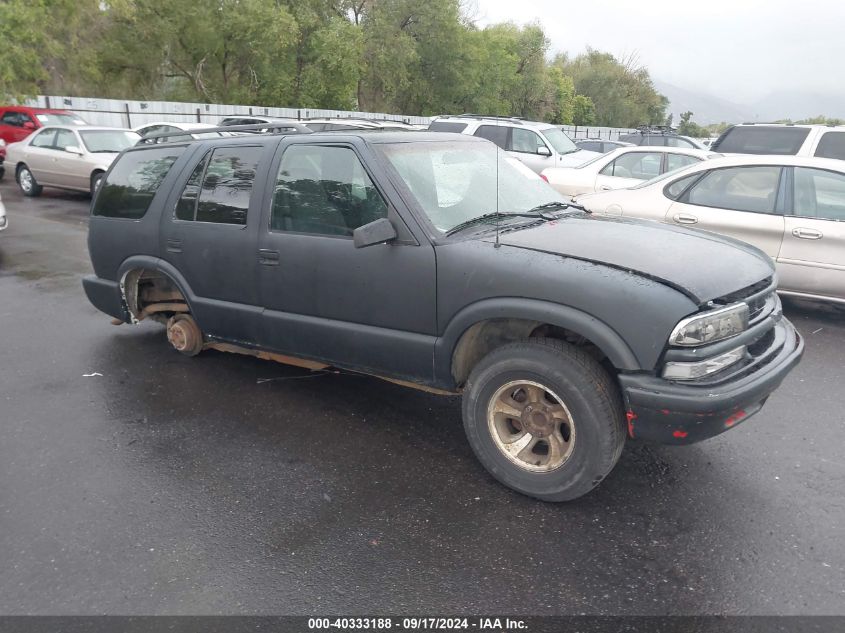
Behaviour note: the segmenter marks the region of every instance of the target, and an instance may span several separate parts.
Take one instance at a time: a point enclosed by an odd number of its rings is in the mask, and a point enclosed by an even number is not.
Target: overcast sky
[[[750,102],[775,91],[795,89],[836,95],[845,99],[845,0],[711,0],[694,1],[684,0],[469,0],[470,9],[474,5],[478,26],[504,21],[522,24],[539,20],[551,42],[552,50],[579,53],[589,46],[621,56],[635,52],[654,78],[685,88],[721,97],[737,103]]]

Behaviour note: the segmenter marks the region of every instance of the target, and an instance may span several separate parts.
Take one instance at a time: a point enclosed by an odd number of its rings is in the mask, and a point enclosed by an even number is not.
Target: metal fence
[[[384,113],[360,112],[304,108],[286,108],[157,101],[135,101],[63,96],[39,96],[27,103],[34,107],[65,109],[72,110],[91,124],[130,128],[157,121],[219,123],[222,118],[232,116],[260,116],[297,119],[320,118],[356,118],[392,120],[415,124],[428,125],[432,118]]]
[[[138,101],[59,96],[40,96],[27,102],[30,106],[72,110],[91,124],[130,128],[157,121],[219,123],[222,118],[232,116],[247,116],[251,115],[295,119],[299,120],[311,118],[357,118],[401,121],[419,125],[428,125],[433,117],[414,116],[395,114],[303,108],[287,108],[159,101]],[[622,135],[637,131],[633,129],[592,126],[567,126],[561,126],[571,139],[597,138],[615,140]]]

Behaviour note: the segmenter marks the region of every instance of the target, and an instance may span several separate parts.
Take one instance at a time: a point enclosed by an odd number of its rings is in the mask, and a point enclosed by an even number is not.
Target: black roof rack
[[[666,125],[643,125],[636,128],[641,135],[656,135],[677,134],[677,129]]]
[[[310,134],[314,132],[306,126],[296,121],[281,121],[279,122],[244,125],[232,125],[190,130],[181,130],[177,132],[167,132],[154,134],[140,138],[138,145],[155,144],[157,139],[173,138],[187,136],[192,137],[193,134],[226,133],[240,132],[246,134]],[[188,140],[200,140],[199,139],[179,139],[179,143]]]
[[[491,115],[471,113],[465,113],[457,115],[443,115],[438,118],[461,118],[486,119],[503,120],[515,123],[521,123],[527,119],[520,118],[520,117],[496,115]]]

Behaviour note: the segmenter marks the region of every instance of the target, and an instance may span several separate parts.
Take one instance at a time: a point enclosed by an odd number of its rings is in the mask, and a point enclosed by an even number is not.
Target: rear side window
[[[668,153],[666,156],[667,165],[666,170],[670,171],[694,164],[701,160],[697,157],[680,154],[676,154]]]
[[[729,129],[711,146],[711,150],[725,153],[796,155],[809,134],[809,128],[761,126],[738,126]]]
[[[508,142],[508,134],[509,128],[504,126],[482,125],[476,131],[474,135],[478,137],[484,138],[493,142],[501,148],[506,150]]]
[[[819,157],[841,159],[845,160],[845,132],[825,132],[822,137],[815,152],[815,156]]]
[[[741,166],[711,170],[684,195],[685,200],[688,204],[726,209],[762,213],[774,213],[781,171],[779,166]]]
[[[92,212],[94,216],[139,220],[144,216],[161,183],[183,151],[185,147],[169,147],[166,148],[127,152],[120,157],[114,165],[106,180],[101,186],[96,198]]]
[[[467,125],[466,123],[453,122],[439,121],[441,122],[435,121],[430,124],[428,128],[429,131],[440,132],[444,132],[461,133],[466,129]]]
[[[262,147],[239,147],[217,148],[205,156],[195,168],[177,204],[176,218],[182,220],[226,224],[245,225],[254,181]]]

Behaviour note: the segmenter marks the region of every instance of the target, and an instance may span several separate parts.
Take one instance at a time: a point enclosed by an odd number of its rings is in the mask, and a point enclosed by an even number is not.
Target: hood
[[[531,228],[500,234],[500,244],[570,257],[631,271],[656,280],[682,291],[698,304],[741,290],[773,275],[774,267],[769,257],[754,247],[734,239],[694,230],[685,229],[649,221],[578,214]]]

